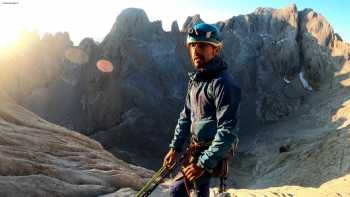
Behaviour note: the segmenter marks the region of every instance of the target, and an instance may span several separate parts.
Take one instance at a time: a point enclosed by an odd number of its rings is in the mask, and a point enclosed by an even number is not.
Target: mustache
[[[200,54],[194,54],[194,58],[204,59],[204,56]]]

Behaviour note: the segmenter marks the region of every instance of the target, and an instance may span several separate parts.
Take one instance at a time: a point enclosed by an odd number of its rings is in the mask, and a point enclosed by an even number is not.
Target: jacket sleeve
[[[216,110],[217,127],[217,131],[215,136],[209,148],[202,153],[198,160],[197,165],[207,170],[213,169],[225,156],[227,152],[231,147],[232,143],[236,140],[238,140],[237,125],[237,113],[239,106],[241,98],[241,89],[237,86],[229,83],[222,79],[220,79],[213,83],[214,93],[214,99]]]
[[[190,101],[189,89],[188,87],[187,92],[185,102],[183,109],[180,113],[177,124],[175,129],[174,136],[169,146],[169,147],[174,149],[178,152],[181,152],[183,148],[184,143],[188,137],[190,133],[191,120]]]

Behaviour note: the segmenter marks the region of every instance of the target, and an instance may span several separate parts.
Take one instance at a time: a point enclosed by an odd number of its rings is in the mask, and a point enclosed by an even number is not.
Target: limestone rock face
[[[168,131],[172,130],[176,121],[178,111],[180,111],[182,100],[186,86],[186,73],[188,69],[188,61],[184,56],[185,49],[182,35],[179,31],[163,32],[160,22],[150,22],[143,10],[131,8],[123,11],[117,18],[116,22],[110,32],[98,47],[100,54],[97,59],[86,65],[83,74],[84,78],[82,99],[85,106],[84,111],[90,120],[88,129],[93,132],[93,137],[105,145],[115,154],[125,156],[125,154],[116,149],[115,145],[139,154],[141,162],[143,157],[154,157],[162,155],[158,150],[166,150],[167,145],[158,141],[161,139],[169,141],[171,136]],[[107,59],[113,64],[114,68],[113,72],[104,74],[97,70],[95,64],[98,59]],[[149,151],[144,152],[139,150],[151,150],[156,154],[149,155]],[[146,141],[140,136],[153,136]],[[137,159],[134,155],[132,158]]]
[[[233,76],[241,81],[244,95],[244,108],[249,110],[241,112],[243,117],[252,116],[248,121],[255,119],[264,122],[276,121],[298,108],[300,101],[300,95],[295,99],[290,99],[284,95],[286,85],[283,78],[293,71],[299,69],[299,48],[297,40],[298,32],[298,12],[296,6],[292,5],[286,8],[282,9],[257,8],[255,12],[251,14],[234,17],[224,22],[222,33],[224,38],[224,56],[231,67]]]
[[[1,196],[95,196],[110,193],[124,187],[128,187],[138,190],[144,183],[144,179],[150,176],[150,171],[143,168],[128,164],[115,157],[110,153],[104,150],[100,144],[77,132],[56,125],[48,122],[22,107],[13,102],[13,99],[1,92],[0,97],[0,144],[1,148],[0,153],[0,183],[1,181],[0,192]]]
[[[300,27],[301,31],[299,39],[302,52],[301,65],[304,71],[306,77],[310,83],[315,89],[320,88],[321,83],[327,81],[329,82],[333,76],[333,74],[337,65],[336,59],[332,57],[331,52],[333,49],[332,45],[335,39],[335,35],[333,30],[331,26],[323,16],[311,10],[307,9],[300,12]]]

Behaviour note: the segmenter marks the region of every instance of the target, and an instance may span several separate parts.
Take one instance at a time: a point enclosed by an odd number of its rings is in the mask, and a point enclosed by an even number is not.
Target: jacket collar
[[[210,79],[214,77],[218,74],[227,69],[227,66],[223,59],[219,57],[215,57],[202,67],[204,68],[196,69],[194,70],[196,71],[190,72],[188,74],[191,80],[199,81],[206,80]]]

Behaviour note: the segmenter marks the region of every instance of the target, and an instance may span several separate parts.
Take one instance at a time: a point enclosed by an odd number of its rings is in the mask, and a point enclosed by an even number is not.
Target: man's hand
[[[195,164],[196,163],[193,163],[187,166],[187,167],[183,169],[183,172],[186,178],[190,181],[194,181],[202,175],[203,175],[204,171],[204,169],[203,169]]]
[[[163,166],[165,166],[170,169],[175,163],[176,161],[176,157],[177,155],[175,150],[174,149],[170,149],[168,153],[166,155],[163,162]]]

